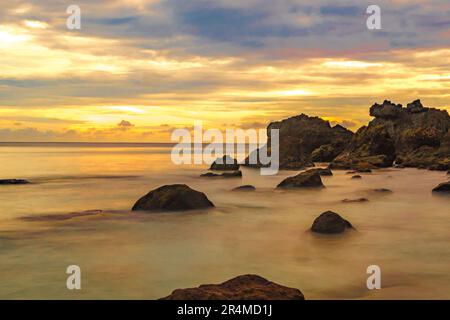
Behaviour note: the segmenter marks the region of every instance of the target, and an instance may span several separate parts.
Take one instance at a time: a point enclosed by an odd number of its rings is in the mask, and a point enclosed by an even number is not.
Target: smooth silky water
[[[162,146],[61,145],[0,146],[0,178],[24,178],[33,181],[30,185],[0,186],[0,299],[155,299],[168,295],[175,289],[222,282],[236,276],[251,273],[260,275],[280,284],[301,289],[307,299],[432,299],[450,299],[450,197],[433,195],[430,190],[437,184],[448,180],[446,173],[412,169],[388,169],[362,175],[362,180],[354,180],[344,171],[334,171],[334,177],[322,177],[326,188],[321,190],[280,191],[273,189],[282,179],[297,172],[282,171],[276,176],[264,177],[259,175],[259,170],[243,168],[243,179],[222,179],[200,178],[199,174],[206,171],[206,166],[174,166],[170,159],[170,148]],[[158,214],[130,213],[130,209],[137,199],[158,186],[182,182],[206,194],[217,207],[211,210]],[[357,230],[336,236],[315,235],[308,231],[315,217],[328,210],[335,211],[351,222]],[[66,287],[66,267],[73,264],[81,266],[82,290],[70,292]],[[367,266],[380,265],[382,273],[382,290],[369,291],[366,286]],[[55,216],[87,210],[104,210],[103,214],[61,220],[49,219],[48,215]],[[257,192],[230,192],[232,188],[243,184],[254,184]],[[344,198],[354,199],[361,197],[369,198],[367,203],[341,203]],[[374,188],[390,188],[394,193],[375,193]]]

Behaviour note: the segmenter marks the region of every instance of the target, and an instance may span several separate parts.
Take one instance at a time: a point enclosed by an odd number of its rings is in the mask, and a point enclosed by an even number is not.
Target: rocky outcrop
[[[231,178],[238,178],[242,177],[242,172],[239,170],[231,172],[226,172],[219,174],[210,172],[203,174],[199,175],[202,177],[210,177],[215,178],[213,177]]]
[[[433,168],[439,170],[448,170],[450,166],[450,118],[447,111],[424,107],[419,99],[404,107],[386,100],[381,104],[374,104],[370,109],[370,115],[375,118],[368,125],[359,129],[348,146],[332,163],[332,168],[351,169],[362,167],[389,167],[395,164],[406,167]]]
[[[227,281],[221,284],[212,284],[202,285],[196,288],[180,289],[173,291],[170,295],[160,300],[303,300],[305,299],[300,290],[283,286],[267,280],[257,275],[242,275]]]
[[[314,166],[314,162],[328,162],[333,160],[336,156],[342,152],[352,138],[353,133],[345,128],[339,125],[332,127],[329,122],[317,117],[311,117],[303,114],[298,116],[293,117],[280,121],[271,123],[267,128],[268,140],[268,146],[271,146],[270,133],[271,129],[279,129],[279,156],[280,154],[279,165],[280,169],[295,170]],[[248,157],[245,162],[245,165],[256,167],[261,166],[257,164],[251,165]]]
[[[257,189],[254,186],[250,185],[242,185],[244,186],[240,186],[233,189],[232,191],[254,191]]]
[[[340,215],[332,211],[328,211],[323,213],[317,218],[315,220],[310,230],[317,233],[330,234],[334,234],[341,233],[347,230],[353,228],[351,224],[347,220],[343,219]]]
[[[16,185],[29,184],[30,182],[26,180],[22,179],[0,179],[0,185]]]
[[[158,188],[150,192],[138,200],[133,207],[131,211],[175,211],[210,208],[214,206],[204,193],[191,189],[189,186],[181,184],[177,184],[173,185],[166,185]]]
[[[212,164],[210,168],[210,170],[221,171],[235,171],[239,170],[239,165],[236,159],[234,159],[227,155],[225,155],[221,158],[219,158],[215,160]]]
[[[450,193],[450,182],[445,182],[440,184],[431,191],[435,192],[441,192]]]
[[[374,189],[373,191],[379,193],[392,193],[393,191],[389,189],[385,188],[376,188],[378,189]]]
[[[301,173],[295,176],[287,178],[278,184],[277,188],[287,189],[294,188],[323,188],[324,186],[322,182],[320,174],[317,170],[312,169]]]

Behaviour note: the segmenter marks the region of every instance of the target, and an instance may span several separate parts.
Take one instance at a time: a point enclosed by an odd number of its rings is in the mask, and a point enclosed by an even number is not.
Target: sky
[[[168,142],[172,131],[177,128],[191,128],[195,121],[202,121],[205,128],[232,128],[253,129],[265,128],[269,122],[304,113],[338,123],[354,131],[371,119],[367,110],[374,103],[387,99],[403,105],[420,98],[424,105],[450,110],[450,1],[446,0],[340,0],[125,0],[39,0],[29,1],[9,0],[0,2],[0,141]],[[371,3],[381,7],[382,30],[368,30],[366,9]],[[66,25],[68,7],[74,4],[81,8],[81,30],[69,30]]]

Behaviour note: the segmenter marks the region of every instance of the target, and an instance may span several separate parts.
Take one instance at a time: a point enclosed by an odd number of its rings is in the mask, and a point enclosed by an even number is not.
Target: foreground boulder
[[[271,143],[270,129],[279,129],[279,169],[296,170],[314,166],[314,162],[329,162],[342,152],[353,137],[353,133],[345,128],[339,125],[332,127],[329,122],[317,117],[312,117],[302,114],[281,121],[270,123],[267,129],[268,141],[267,146],[262,149],[270,155],[270,146],[268,151],[266,149]],[[256,168],[259,164],[251,164],[248,157],[244,164]]]
[[[29,184],[30,182],[26,180],[22,179],[0,179],[0,185],[14,185]]]
[[[410,103],[406,108],[386,100],[381,104],[374,104],[370,109],[370,115],[375,118],[366,126],[359,129],[350,143],[340,155],[336,157],[332,164],[332,168],[352,169],[359,166],[388,167],[392,166],[394,162],[398,166],[406,167],[429,168],[437,170],[448,170],[450,166],[450,117],[446,111],[432,108],[425,108],[419,100]]]
[[[323,188],[324,186],[322,182],[321,177],[319,171],[313,169],[301,173],[295,176],[287,178],[280,183],[277,187],[278,188]]]
[[[450,182],[444,182],[446,183],[442,183],[438,185],[438,186],[433,189],[433,192],[443,192],[450,193]]]
[[[345,230],[353,228],[351,224],[347,220],[343,219],[340,215],[331,211],[326,211],[328,212],[323,213],[317,218],[315,220],[310,230],[317,233],[330,234],[336,234],[344,232]]]
[[[239,170],[239,165],[236,159],[234,159],[227,155],[225,155],[221,158],[219,158],[215,160],[212,164],[210,168],[210,170],[223,171],[234,171]]]
[[[242,177],[242,173],[239,169],[238,171],[228,172],[226,172],[219,174],[214,173],[210,172],[203,174],[199,175],[202,177],[216,177],[231,178],[235,178]]]
[[[167,185],[157,188],[141,198],[136,202],[132,209],[134,211],[174,211],[200,209],[214,207],[213,203],[210,201],[204,193],[191,189],[189,186],[181,184],[176,184],[172,185]]]
[[[221,284],[214,284],[202,285],[196,288],[180,289],[173,291],[170,295],[160,300],[303,300],[305,299],[300,290],[283,286],[267,280],[257,275],[242,275],[227,281]]]

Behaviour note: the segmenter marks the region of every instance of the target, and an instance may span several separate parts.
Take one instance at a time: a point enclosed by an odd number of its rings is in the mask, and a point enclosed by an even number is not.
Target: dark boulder
[[[0,179],[0,185],[16,185],[29,184],[30,182],[26,180],[22,179]]]
[[[320,175],[318,171],[313,169],[301,173],[295,176],[287,178],[278,184],[277,188],[323,188],[324,186],[321,179]]]
[[[362,179],[362,176],[360,175],[355,175],[350,178],[352,179]]]
[[[234,159],[227,155],[225,155],[221,158],[219,158],[215,160],[212,164],[210,168],[210,170],[223,171],[234,171],[239,170],[239,165],[236,159]]]
[[[242,185],[244,186],[240,186],[233,189],[232,191],[254,191],[257,189],[254,186],[250,185]]]
[[[438,186],[433,189],[433,192],[441,192],[450,193],[450,182],[444,182],[446,183],[442,183],[438,185]]]
[[[347,220],[343,219],[340,215],[331,211],[323,212],[318,218],[316,218],[310,230],[317,233],[330,234],[335,234],[344,232],[345,230],[353,228],[351,224]]]
[[[138,200],[131,210],[135,211],[175,211],[210,208],[214,206],[204,193],[192,189],[188,186],[183,184],[177,184],[173,185],[166,185],[158,188],[150,192]]]
[[[256,275],[242,275],[227,281],[221,284],[212,284],[202,285],[196,288],[180,289],[173,291],[170,295],[160,300],[303,300],[305,299],[300,290],[283,286],[272,282]]]

